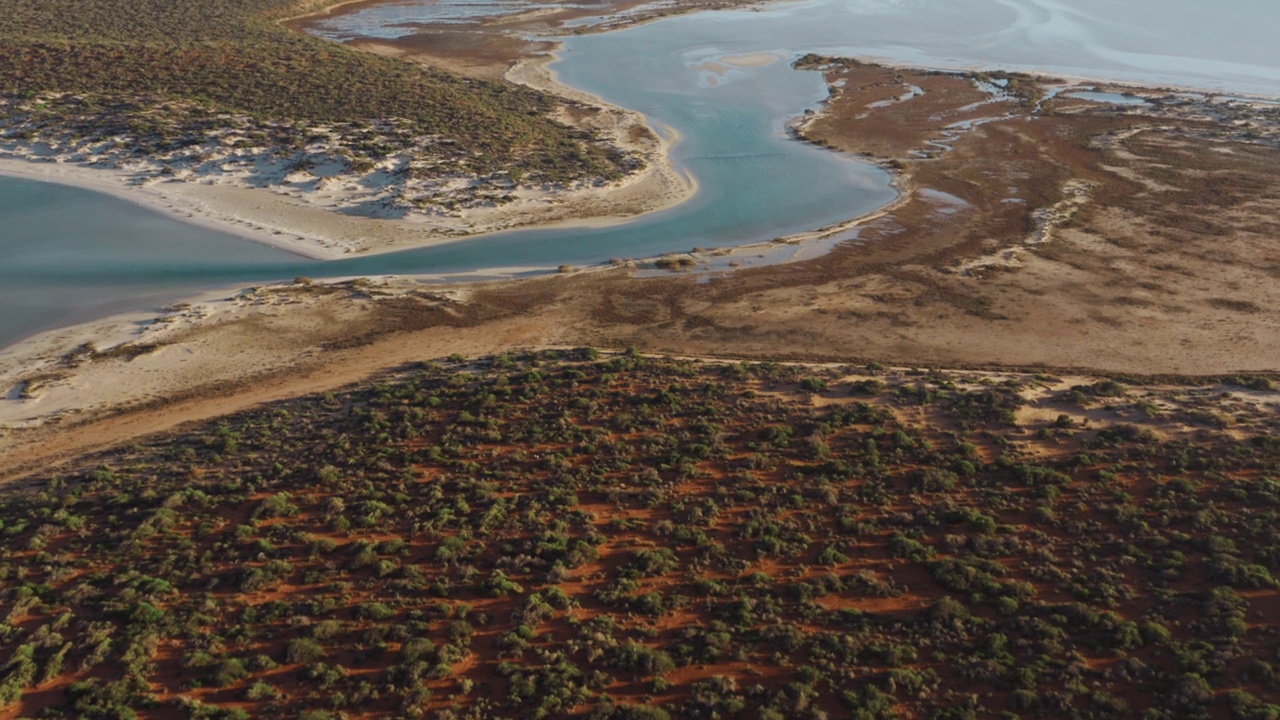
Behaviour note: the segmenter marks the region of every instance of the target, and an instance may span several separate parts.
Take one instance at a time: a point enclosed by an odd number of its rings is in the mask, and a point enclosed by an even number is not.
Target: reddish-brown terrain
[[[1275,696],[1276,566],[1280,566],[1277,395],[1266,378],[1239,377],[1202,385],[1129,385],[1084,377],[686,362],[580,351],[430,363],[388,374],[369,386],[275,405],[83,458],[60,477],[33,478],[0,509],[1,717],[614,717],[1265,717]]]

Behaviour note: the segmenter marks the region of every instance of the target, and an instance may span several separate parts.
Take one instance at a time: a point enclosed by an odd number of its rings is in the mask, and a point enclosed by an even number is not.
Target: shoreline
[[[1256,101],[1280,101],[1280,91],[1273,95],[1264,93],[1230,90],[1200,86],[1113,79],[1089,75],[1057,72],[1042,68],[1030,69],[1010,69],[1004,66],[980,64],[939,66],[915,64],[885,56],[861,55],[857,56],[831,56],[837,60],[854,60],[866,64],[907,71],[922,71],[955,74],[1003,73],[1024,75],[1042,81],[1059,81],[1063,85],[1094,84],[1137,91],[1200,94],[1208,98],[1216,96],[1236,97]],[[378,1],[374,0],[356,0],[361,1]]]
[[[673,350],[715,352],[722,336],[737,338],[733,352],[765,356],[797,353],[757,344],[772,320],[787,324],[795,313],[809,312],[816,323],[834,322],[830,343],[798,352],[814,357],[920,358],[922,363],[1028,366],[1053,358],[1045,367],[1089,367],[1098,372],[1142,372],[1139,368],[1182,375],[1274,371],[1270,353],[1261,364],[1203,353],[1186,360],[1173,355],[1155,361],[1145,352],[1121,354],[1100,365],[1089,364],[1107,344],[1089,345],[1085,364],[1072,364],[1054,340],[1043,339],[1029,351],[993,350],[983,341],[978,351],[949,350],[956,338],[914,353],[892,337],[876,346],[847,345],[847,317],[860,318],[877,332],[913,326],[886,309],[912,297],[908,291],[897,292],[878,268],[866,280],[853,274],[846,280],[821,276],[815,289],[797,293],[773,287],[779,277],[813,272],[795,266],[824,255],[834,263],[862,251],[848,244],[884,242],[885,229],[841,238],[840,232],[868,225],[921,196],[916,187],[931,188],[927,162],[893,173],[900,195],[890,203],[840,224],[752,245],[678,253],[694,260],[669,271],[650,259],[556,271],[549,267],[505,268],[506,278],[474,272],[432,277],[393,275],[357,279],[268,283],[245,289],[232,285],[156,312],[128,313],[39,333],[0,350],[0,446],[31,436],[25,430],[42,426],[50,432],[109,414],[159,407],[251,383],[272,387],[305,382],[322,368],[348,367],[356,356],[360,370],[477,348],[495,349],[556,344],[620,346],[653,342],[649,329],[685,327],[688,334]],[[926,270],[883,250],[877,266],[919,274]],[[547,58],[521,71],[552,83]],[[1011,318],[992,312],[981,321],[1003,332]],[[950,282],[981,287],[983,279],[951,272]],[[942,214],[932,228],[945,233],[949,216]],[[698,327],[717,327],[720,335],[700,336]],[[618,286],[630,286],[630,294],[611,296]],[[961,257],[987,257],[975,247]],[[716,288],[705,295],[691,295],[694,288]],[[1150,300],[1135,317],[1149,316]],[[999,252],[1022,252],[1020,243]],[[675,306],[682,314],[665,319]],[[877,306],[860,299],[868,293]],[[946,263],[933,268],[946,275]],[[965,318],[942,315],[959,324]],[[1216,318],[1225,306],[1213,305]],[[1027,280],[1040,287],[1044,278]]]
[[[192,198],[176,198],[172,195],[158,190],[154,186],[171,187],[169,183],[157,183],[146,185],[129,184],[130,177],[126,172],[55,162],[43,162],[0,156],[0,176],[73,187],[109,195],[178,221],[230,235],[278,249],[309,259],[328,259],[341,256],[316,251],[310,244],[283,239],[267,228],[244,228],[244,224],[254,222],[250,219],[229,217],[210,217],[213,211]]]
[[[628,129],[643,128],[652,136],[652,149],[645,155],[649,165],[642,174],[657,176],[656,180],[670,196],[668,201],[636,215],[616,218],[616,223],[627,222],[643,215],[659,212],[675,207],[694,198],[700,190],[699,183],[693,175],[676,167],[672,159],[672,151],[683,139],[681,134],[671,127],[661,123],[662,132],[658,132],[647,117],[638,111],[613,104],[593,93],[575,88],[562,82],[557,74],[550,66],[561,59],[559,53],[564,44],[556,42],[552,50],[544,54],[524,59],[508,70],[504,77],[507,81],[576,102],[600,108],[604,113],[614,113],[632,123]],[[620,135],[627,126],[624,120],[615,126]],[[641,183],[646,178],[636,180]]]

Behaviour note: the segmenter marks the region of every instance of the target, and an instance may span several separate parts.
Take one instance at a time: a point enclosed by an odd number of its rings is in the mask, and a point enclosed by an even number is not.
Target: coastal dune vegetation
[[[246,145],[258,144],[286,156],[304,146],[316,131],[346,158],[350,168],[362,172],[398,150],[427,148],[436,159],[429,173],[482,176],[498,173],[536,183],[618,178],[632,161],[583,132],[558,123],[548,116],[560,101],[529,89],[499,82],[459,78],[446,73],[350,49],[284,28],[280,19],[322,6],[290,0],[201,0],[194,2],[107,0],[34,2],[0,0],[0,141],[33,143],[71,128],[78,148],[98,139],[144,154],[203,143],[218,128],[236,127]]]

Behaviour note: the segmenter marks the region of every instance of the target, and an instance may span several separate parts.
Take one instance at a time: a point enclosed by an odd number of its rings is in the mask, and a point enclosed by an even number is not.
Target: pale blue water
[[[297,265],[297,256],[175,220],[107,195],[66,186],[0,177],[0,346],[37,331],[160,304],[199,291],[237,282],[265,267]]]
[[[1150,104],[1144,98],[1115,93],[1091,91],[1067,92],[1064,97],[1077,98],[1099,103],[1130,106],[1146,106]]]
[[[478,21],[488,17],[518,13],[529,10],[528,4],[522,0],[447,0],[443,2],[432,0],[398,0],[379,6],[375,13],[357,12],[319,23],[314,28],[315,34],[334,40],[343,41],[363,37],[377,37],[387,39],[409,36],[418,32],[417,26],[424,24],[458,24]],[[575,8],[584,6],[574,3],[539,3],[538,8]]]
[[[681,33],[696,26],[702,32],[705,46],[759,50],[779,48],[882,58],[921,66],[953,68],[995,67],[1156,84],[1189,85],[1252,94],[1280,95],[1280,56],[1275,35],[1280,28],[1280,3],[1275,0],[928,0],[803,0],[775,3],[757,11],[710,13],[661,21],[663,29]],[[319,27],[319,33],[340,39],[359,34],[387,37],[403,36],[411,23],[428,22],[479,2],[501,3],[505,0],[397,0],[331,19]],[[632,46],[631,31],[613,34],[622,53]]]
[[[871,210],[893,198],[885,172],[785,138],[783,122],[826,95],[819,74],[789,70],[789,60],[805,52],[877,57],[933,67],[994,67],[1280,95],[1280,54],[1273,50],[1273,30],[1280,26],[1280,4],[1270,0],[1130,0],[1073,0],[1070,5],[1052,0],[808,0],[776,4],[764,10],[717,12],[672,18],[619,32],[568,38],[558,70],[564,80],[676,129],[686,138],[674,151],[678,164],[698,178],[703,191],[686,205],[623,226],[603,229],[516,231],[423,250],[327,263],[304,261],[250,243],[167,220],[123,201],[69,188],[0,179],[0,346],[38,330],[127,309],[150,307],[209,287],[310,275],[443,274],[504,267],[594,263],[613,257],[639,257],[692,248],[744,244],[825,226]],[[370,7],[339,19],[331,34],[403,33],[405,25],[449,13],[463,16],[476,10],[476,0],[433,2],[427,17],[416,18],[409,3]],[[780,59],[762,68],[735,68],[723,74],[705,62],[763,50]]]

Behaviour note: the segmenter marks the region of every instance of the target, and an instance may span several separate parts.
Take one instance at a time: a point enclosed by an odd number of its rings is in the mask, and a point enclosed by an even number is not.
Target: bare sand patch
[[[724,63],[734,67],[749,68],[764,67],[772,64],[781,59],[780,56],[770,53],[758,52],[736,55],[723,56],[720,60]]]

